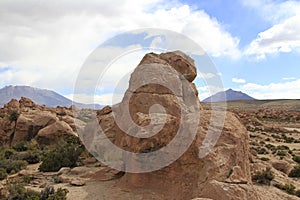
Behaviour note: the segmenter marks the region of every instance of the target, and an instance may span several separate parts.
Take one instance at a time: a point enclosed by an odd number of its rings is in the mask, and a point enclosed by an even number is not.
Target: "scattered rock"
[[[58,171],[57,175],[60,175],[69,173],[71,170],[71,168],[67,167],[63,167]]]
[[[287,174],[289,173],[289,171],[293,169],[293,166],[286,161],[282,160],[275,160],[271,162],[273,168],[275,168],[275,169]]]
[[[70,185],[75,186],[84,186],[86,184],[85,181],[84,181],[80,179],[74,179],[76,180],[72,180],[70,183]]]

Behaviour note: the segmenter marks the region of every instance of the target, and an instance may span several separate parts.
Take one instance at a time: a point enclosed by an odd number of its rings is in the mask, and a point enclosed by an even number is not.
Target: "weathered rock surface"
[[[50,145],[57,144],[62,138],[70,136],[76,136],[76,132],[75,134],[72,129],[66,122],[62,121],[58,121],[44,128],[39,131],[36,138],[39,144],[48,145]]]
[[[56,122],[57,120],[57,116],[52,113],[45,111],[44,112],[38,111],[32,111],[28,113],[23,113],[19,116],[17,121],[16,128],[12,142],[12,145],[22,141],[28,141],[35,137],[40,129],[41,129]]]
[[[19,101],[13,98],[11,101],[4,105],[4,107],[0,109],[0,144],[7,145],[14,145],[20,142],[25,141],[29,141],[32,139],[36,139],[43,144],[55,144],[59,138],[68,135],[76,135],[76,128],[82,129],[86,123],[80,120],[73,117],[73,114],[71,109],[63,107],[51,108],[47,108],[36,104],[28,98],[22,97]]]
[[[197,74],[193,60],[181,52],[176,51],[159,55],[152,53],[146,55],[132,74],[128,88],[121,103],[112,108],[108,107],[98,112],[98,119],[100,126],[110,141],[126,151],[138,153],[151,153],[166,147],[175,137],[182,124],[182,118],[187,121],[183,136],[179,139],[182,145],[191,137],[194,128],[196,134],[188,149],[173,163],[161,169],[146,173],[126,173],[120,180],[117,185],[121,188],[132,191],[140,189],[145,189],[161,193],[168,199],[190,199],[198,197],[202,198],[231,200],[246,199],[259,199],[251,183],[249,159],[248,134],[246,129],[232,113],[227,113],[226,122],[221,135],[216,145],[206,157],[199,159],[199,149],[205,137],[210,125],[210,112],[201,109],[195,86],[192,82]],[[123,158],[124,171],[144,170],[145,166],[137,158],[132,157],[128,160]],[[88,145],[99,135],[99,129],[88,126],[85,132],[90,132]],[[154,167],[156,159],[146,164]],[[164,109],[158,106],[152,106],[156,104],[161,105]],[[214,130],[223,128],[216,126]],[[137,125],[144,128],[136,128]],[[193,116],[196,111],[197,117]],[[174,147],[173,151],[178,150]]]

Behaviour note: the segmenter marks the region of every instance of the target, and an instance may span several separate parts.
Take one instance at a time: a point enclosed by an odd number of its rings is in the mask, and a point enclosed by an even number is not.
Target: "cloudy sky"
[[[172,0],[117,0],[113,2],[106,0],[94,0],[88,1],[72,0],[54,0],[50,1],[34,0],[0,0],[0,88],[9,85],[28,85],[40,88],[50,89],[71,98],[73,95],[78,75],[89,55],[101,44],[111,38],[126,31],[144,28],[166,29],[185,35],[200,45],[209,56],[217,69],[215,73],[204,72],[196,81],[200,95],[200,99],[207,97],[212,92],[202,79],[208,80],[218,76],[223,80],[224,89],[231,88],[245,92],[254,97],[260,99],[289,98],[300,98],[300,1],[266,0],[239,0],[230,2],[221,0]],[[142,52],[136,52],[123,57],[114,62],[114,67],[107,71],[103,83],[99,83],[99,91],[95,98],[98,103],[105,104],[111,102],[111,89],[121,76],[116,75],[121,71],[126,74],[135,67],[142,56]],[[85,94],[80,93],[83,102],[89,101]],[[127,40],[136,40],[132,36],[128,35]],[[159,42],[155,40],[150,45]],[[136,43],[137,48],[142,44]],[[126,48],[120,44],[120,48]],[[146,34],[145,39],[150,36]]]

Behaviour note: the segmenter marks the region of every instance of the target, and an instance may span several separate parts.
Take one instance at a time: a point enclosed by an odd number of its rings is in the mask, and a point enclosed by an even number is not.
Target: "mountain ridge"
[[[75,102],[54,91],[46,89],[42,89],[34,87],[22,85],[10,85],[4,87],[0,89],[0,106],[2,106],[8,102],[12,99],[18,99],[18,101],[21,97],[25,97],[29,98],[36,103],[40,105],[45,105],[48,107],[53,107],[62,106],[69,107],[72,105],[74,105],[79,108],[93,108],[98,109],[104,107],[98,104],[86,104]]]
[[[252,97],[247,94],[240,91],[236,91],[232,89],[227,89],[229,90],[219,92],[209,97],[208,97],[201,102],[222,102],[227,101],[244,100],[256,100],[256,99]]]

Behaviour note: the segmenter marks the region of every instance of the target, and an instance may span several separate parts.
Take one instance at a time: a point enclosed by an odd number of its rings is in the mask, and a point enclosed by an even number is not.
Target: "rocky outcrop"
[[[72,128],[65,122],[63,121],[58,121],[44,128],[39,131],[36,138],[38,143],[44,145],[50,145],[57,144],[60,140],[65,138],[69,136],[77,136],[77,134],[73,132]]]
[[[140,189],[148,189],[162,194],[167,199],[191,199],[197,197],[213,199],[235,200],[242,199],[259,199],[252,187],[249,162],[248,132],[233,113],[227,113],[224,127],[216,125],[212,130],[223,129],[221,136],[209,155],[203,158],[199,159],[199,150],[210,126],[211,111],[202,110],[197,96],[198,92],[192,82],[197,75],[196,68],[192,59],[181,52],[177,51],[161,54],[147,53],[131,76],[128,88],[121,103],[112,108],[107,107],[96,113],[100,127],[96,128],[95,124],[89,124],[84,132],[90,132],[88,136],[84,135],[86,143],[92,150],[103,149],[101,142],[96,146],[101,127],[107,139],[119,148],[126,152],[141,153],[146,157],[152,153],[159,151],[176,141],[174,146],[165,154],[158,158],[149,156],[146,165],[141,158],[124,152],[118,160],[122,160],[121,164],[126,172],[117,185],[121,188],[133,191]],[[181,145],[186,143],[190,144],[181,155],[169,164],[159,169],[155,169],[158,162],[171,158]],[[113,155],[109,148],[100,157],[106,161],[115,156],[105,156],[105,154]],[[98,141],[106,140],[102,135]],[[151,166],[154,170],[146,172]],[[181,135],[177,138],[178,133],[184,133]],[[146,173],[133,173],[143,171]]]
[[[0,144],[7,145],[14,145],[20,142],[25,141],[29,141],[32,139],[37,139],[42,144],[54,144],[60,139],[66,136],[71,135],[76,135],[76,128],[80,128],[84,127],[86,123],[80,120],[73,117],[73,114],[71,109],[65,107],[49,108],[35,104],[32,100],[22,97],[19,101],[13,98],[11,101],[4,105],[4,107],[0,109]],[[77,126],[75,128],[75,122]]]
[[[17,122],[16,123],[16,128],[12,142],[12,145],[22,141],[28,141],[35,137],[40,129],[41,129],[56,122],[57,120],[57,116],[52,113],[45,111],[44,112],[38,111],[31,111],[33,112],[25,113],[21,114],[18,118]]]
[[[202,165],[199,169],[199,180],[198,184],[199,190],[199,196],[214,199],[254,199],[260,199],[258,195],[253,188],[251,178],[249,158],[250,157],[248,143],[249,137],[246,129],[232,113],[227,112],[224,126],[223,126],[221,135],[217,143],[208,155],[201,160]],[[200,146],[210,122],[210,111],[201,111],[201,127],[198,140]]]

